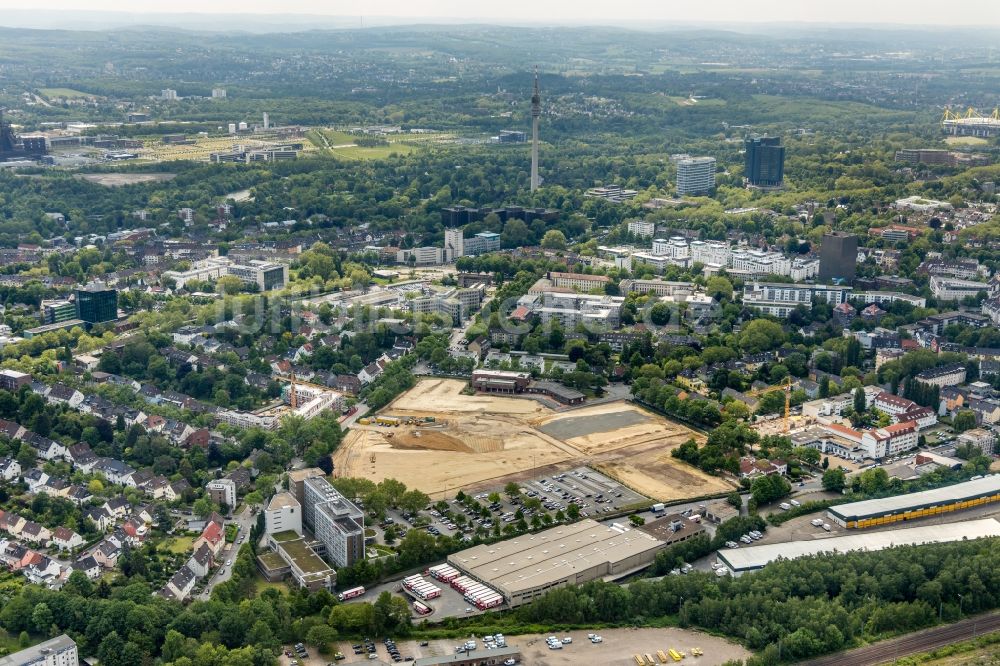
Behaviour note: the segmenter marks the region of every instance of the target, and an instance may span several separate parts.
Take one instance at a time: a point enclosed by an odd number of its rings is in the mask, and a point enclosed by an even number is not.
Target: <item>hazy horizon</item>
[[[0,18],[0,25],[31,26],[33,21],[43,26],[71,22],[75,19],[137,24],[175,21],[182,18],[196,19],[198,15],[228,15],[260,21],[275,18],[280,23],[296,23],[296,18],[319,17],[340,27],[442,23],[473,23],[657,27],[709,25],[804,23],[822,25],[852,25],[957,28],[990,28],[1000,26],[1000,4],[993,0],[955,0],[950,3],[915,3],[902,0],[842,0],[838,3],[818,3],[814,1],[765,0],[755,3],[725,0],[705,4],[649,0],[626,0],[616,3],[580,3],[567,0],[509,0],[501,8],[491,3],[472,4],[457,0],[437,0],[413,3],[400,0],[371,0],[364,4],[364,13],[357,13],[358,5],[340,2],[326,3],[315,0],[286,0],[282,3],[242,2],[235,0],[213,0],[207,3],[194,0],[175,0],[170,3],[137,0],[124,9],[118,0],[45,0],[29,4],[24,0],[0,0],[0,9],[9,12]],[[61,18],[54,12],[70,14]],[[206,27],[217,31],[222,26]]]

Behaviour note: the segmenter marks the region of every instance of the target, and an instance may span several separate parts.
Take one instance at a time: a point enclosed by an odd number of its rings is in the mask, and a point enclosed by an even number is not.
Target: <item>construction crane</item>
[[[786,436],[790,433],[790,419],[791,397],[793,382],[792,376],[786,376],[784,380],[780,383],[772,386],[747,392],[746,396],[759,396],[776,391],[784,391],[785,395],[784,418],[784,424],[783,431]]]

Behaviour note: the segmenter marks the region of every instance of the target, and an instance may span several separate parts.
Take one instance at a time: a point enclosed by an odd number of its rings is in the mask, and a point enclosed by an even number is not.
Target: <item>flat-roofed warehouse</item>
[[[895,523],[964,509],[1000,501],[1000,475],[994,474],[982,478],[935,489],[897,496],[838,505],[828,509],[829,519],[846,528],[864,528]]]
[[[720,549],[716,558],[736,576],[760,569],[779,558],[790,559],[826,553],[843,553],[853,551],[877,551],[898,546],[940,543],[994,537],[1000,537],[1000,522],[994,519],[983,519],[956,523],[863,533],[856,533],[844,536],[752,546],[736,549]]]
[[[577,585],[605,577],[618,577],[653,564],[656,553],[667,544],[653,536],[637,529],[608,527],[588,518],[573,524],[561,526],[493,544],[477,546],[448,556],[448,563],[502,594],[512,607],[526,603],[554,588],[570,585]]]

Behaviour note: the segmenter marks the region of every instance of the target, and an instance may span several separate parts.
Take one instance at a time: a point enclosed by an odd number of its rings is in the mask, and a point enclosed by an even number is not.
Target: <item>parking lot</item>
[[[518,483],[519,494],[509,495],[506,486],[488,489],[471,496],[463,495],[463,502],[457,499],[441,500],[412,516],[395,509],[386,510],[386,520],[380,524],[373,523],[368,526],[375,531],[377,543],[385,543],[385,531],[391,527],[395,542],[411,529],[424,529],[433,535],[443,534],[471,540],[476,533],[496,534],[497,530],[502,534],[508,525],[515,526],[522,520],[529,527],[544,526],[559,518],[560,511],[564,517],[571,514],[570,506],[575,506],[580,518],[591,517],[597,519],[625,508],[650,502],[650,500],[607,476],[588,467],[579,467],[553,476],[532,478]]]
[[[506,645],[519,648],[522,658],[518,663],[533,666],[559,666],[573,664],[577,666],[627,666],[634,663],[632,655],[636,653],[652,653],[673,648],[692,657],[696,650],[703,653],[692,662],[705,666],[718,666],[732,659],[745,659],[751,654],[736,643],[700,632],[676,628],[654,629],[621,628],[597,630],[602,638],[601,643],[593,643],[587,638],[588,630],[560,632],[556,635],[560,638],[570,637],[573,641],[557,650],[549,649],[545,640],[549,635],[522,635],[506,637]],[[394,663],[382,637],[371,637],[371,644],[375,650],[375,659],[368,659],[368,649],[364,641],[339,641],[327,656],[318,655],[312,646],[306,646],[310,657],[303,659],[282,655],[279,662],[286,666],[294,659],[304,666],[323,666],[333,660],[333,651],[339,651],[346,657],[336,664],[364,664]],[[413,663],[404,659],[452,655],[468,639],[456,639],[418,640],[398,640],[396,645],[403,664]],[[484,645],[482,636],[476,636],[477,647],[482,649]],[[354,645],[360,646],[359,654],[355,654]]]
[[[580,516],[598,518],[603,514],[613,513],[623,508],[651,501],[607,476],[588,467],[579,467],[553,476],[531,478],[518,484],[522,489],[522,497],[514,504],[505,496],[503,488],[497,488],[494,492],[500,495],[502,513],[516,511],[517,506],[525,504],[525,499],[538,499],[543,509],[553,512],[561,510],[565,512],[572,503],[580,509]],[[475,495],[481,502],[489,498],[490,491]]]

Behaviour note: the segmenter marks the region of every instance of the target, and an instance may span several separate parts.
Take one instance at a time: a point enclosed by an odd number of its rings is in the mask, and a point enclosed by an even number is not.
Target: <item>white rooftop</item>
[[[738,573],[761,568],[779,558],[790,559],[825,553],[844,553],[852,551],[877,551],[897,546],[940,543],[1000,536],[1000,522],[994,519],[983,519],[972,521],[885,531],[863,532],[845,536],[786,542],[735,549],[721,549],[718,553],[719,560],[728,565],[732,571]]]

